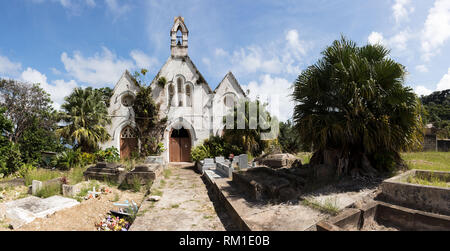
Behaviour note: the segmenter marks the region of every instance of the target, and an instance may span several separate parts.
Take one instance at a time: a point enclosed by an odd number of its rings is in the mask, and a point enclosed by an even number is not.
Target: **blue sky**
[[[126,68],[132,71],[144,67],[149,69],[150,79],[156,74],[170,55],[169,32],[175,16],[183,16],[190,32],[189,37],[189,55],[213,89],[228,71],[232,71],[244,89],[250,89],[250,96],[268,100],[275,104],[273,110],[279,110],[279,118],[283,121],[292,115],[293,104],[289,97],[291,85],[301,71],[318,60],[322,50],[342,34],[361,45],[368,43],[382,43],[390,48],[392,57],[407,67],[408,73],[406,84],[412,87],[419,94],[429,94],[434,90],[450,89],[450,0],[327,0],[272,0],[231,0],[225,1],[197,0],[193,1],[107,0],[13,0],[0,2],[0,28],[2,35],[0,42],[0,77],[12,78],[30,82],[39,82],[51,95],[57,108],[75,86],[112,87]]]

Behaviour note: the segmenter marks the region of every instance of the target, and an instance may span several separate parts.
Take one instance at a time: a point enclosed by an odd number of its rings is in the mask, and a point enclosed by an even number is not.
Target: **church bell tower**
[[[188,36],[189,32],[184,22],[184,18],[180,16],[174,18],[174,24],[170,32],[171,42],[171,56],[174,57],[184,57],[188,55]]]

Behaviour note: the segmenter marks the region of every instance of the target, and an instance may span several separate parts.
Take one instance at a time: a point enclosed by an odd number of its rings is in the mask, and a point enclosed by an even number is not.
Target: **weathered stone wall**
[[[416,176],[416,170],[412,170],[398,176],[386,180],[381,184],[382,194],[380,194],[380,199],[384,201],[398,205],[420,210],[450,215],[450,188],[428,186],[406,183],[405,181],[408,176]],[[445,180],[448,178],[448,172],[428,171],[417,171],[423,177],[425,172],[433,173],[434,176],[438,176]]]
[[[433,135],[425,135],[424,138],[423,147],[423,151],[437,151],[437,138],[436,134],[431,134]]]

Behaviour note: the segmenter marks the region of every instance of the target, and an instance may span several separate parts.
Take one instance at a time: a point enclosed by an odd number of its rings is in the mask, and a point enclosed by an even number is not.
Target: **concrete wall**
[[[382,193],[380,197],[383,201],[420,210],[450,215],[450,188],[428,186],[406,183],[407,176],[416,175],[416,170],[412,170],[384,181],[381,185]],[[435,175],[442,176],[444,180],[447,177],[449,172],[427,171]],[[424,171],[419,171],[423,176]]]

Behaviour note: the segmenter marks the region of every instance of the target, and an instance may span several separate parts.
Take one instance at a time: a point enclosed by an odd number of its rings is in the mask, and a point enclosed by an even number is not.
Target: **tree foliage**
[[[290,153],[295,153],[299,152],[303,150],[309,150],[304,148],[302,142],[301,142],[298,134],[291,120],[289,120],[285,122],[280,122],[279,126],[279,130],[278,141],[280,145],[283,152]]]
[[[426,111],[425,116],[424,123],[432,123],[434,127],[438,128],[437,135],[440,138],[450,138],[450,89],[446,89],[448,90],[438,91],[426,96],[422,96],[421,99],[423,105]]]
[[[49,94],[44,91],[38,84],[30,84],[12,80],[6,80],[2,79],[0,82],[1,105],[6,107],[6,117],[13,123],[13,130],[7,134],[11,141],[17,143],[25,131],[32,127],[37,123],[39,127],[50,130],[54,126],[55,122],[53,115],[55,112],[52,106],[52,102]]]
[[[134,80],[139,89],[137,93],[133,104],[133,108],[135,116],[136,127],[136,132],[141,144],[140,151],[140,156],[159,155],[163,150],[161,142],[163,137],[163,133],[167,122],[167,117],[161,118],[159,113],[160,109],[160,105],[155,103],[153,99],[151,85],[146,85],[143,80],[143,78],[148,71],[142,68],[141,73],[137,72],[134,75]]]
[[[422,138],[422,122],[420,114],[421,104],[411,88],[403,86],[406,68],[388,57],[389,51],[381,45],[368,45],[359,47],[353,42],[342,37],[322,52],[323,57],[300,74],[294,84],[293,100],[297,102],[294,112],[294,122],[302,142],[313,147],[315,152],[311,160],[311,165],[324,163],[337,167],[338,174],[347,173],[369,175],[376,173],[375,168],[380,170],[392,167],[401,162],[399,151],[413,148],[420,145]]]
[[[231,118],[230,121],[233,121],[233,128],[225,128],[223,136],[226,142],[232,145],[241,146],[245,152],[252,154],[253,156],[257,156],[262,153],[262,152],[269,143],[265,138],[275,140],[278,132],[277,130],[272,130],[274,125],[278,128],[278,121],[270,116],[266,109],[267,104],[263,104],[258,100],[254,101],[246,100],[240,100],[235,106],[232,112],[223,118],[225,126],[227,122],[227,117]],[[250,113],[251,107],[255,107],[256,113],[251,115]],[[273,137],[264,137],[270,134]],[[237,121],[242,121],[242,125]]]
[[[62,121],[67,125],[57,130],[58,135],[64,138],[76,148],[84,152],[95,152],[98,148],[100,143],[107,141],[110,137],[105,127],[110,123],[110,117],[109,119],[103,92],[90,87],[84,89],[80,88],[75,88],[71,94],[65,98],[65,103],[61,106],[63,110],[61,117]]]

